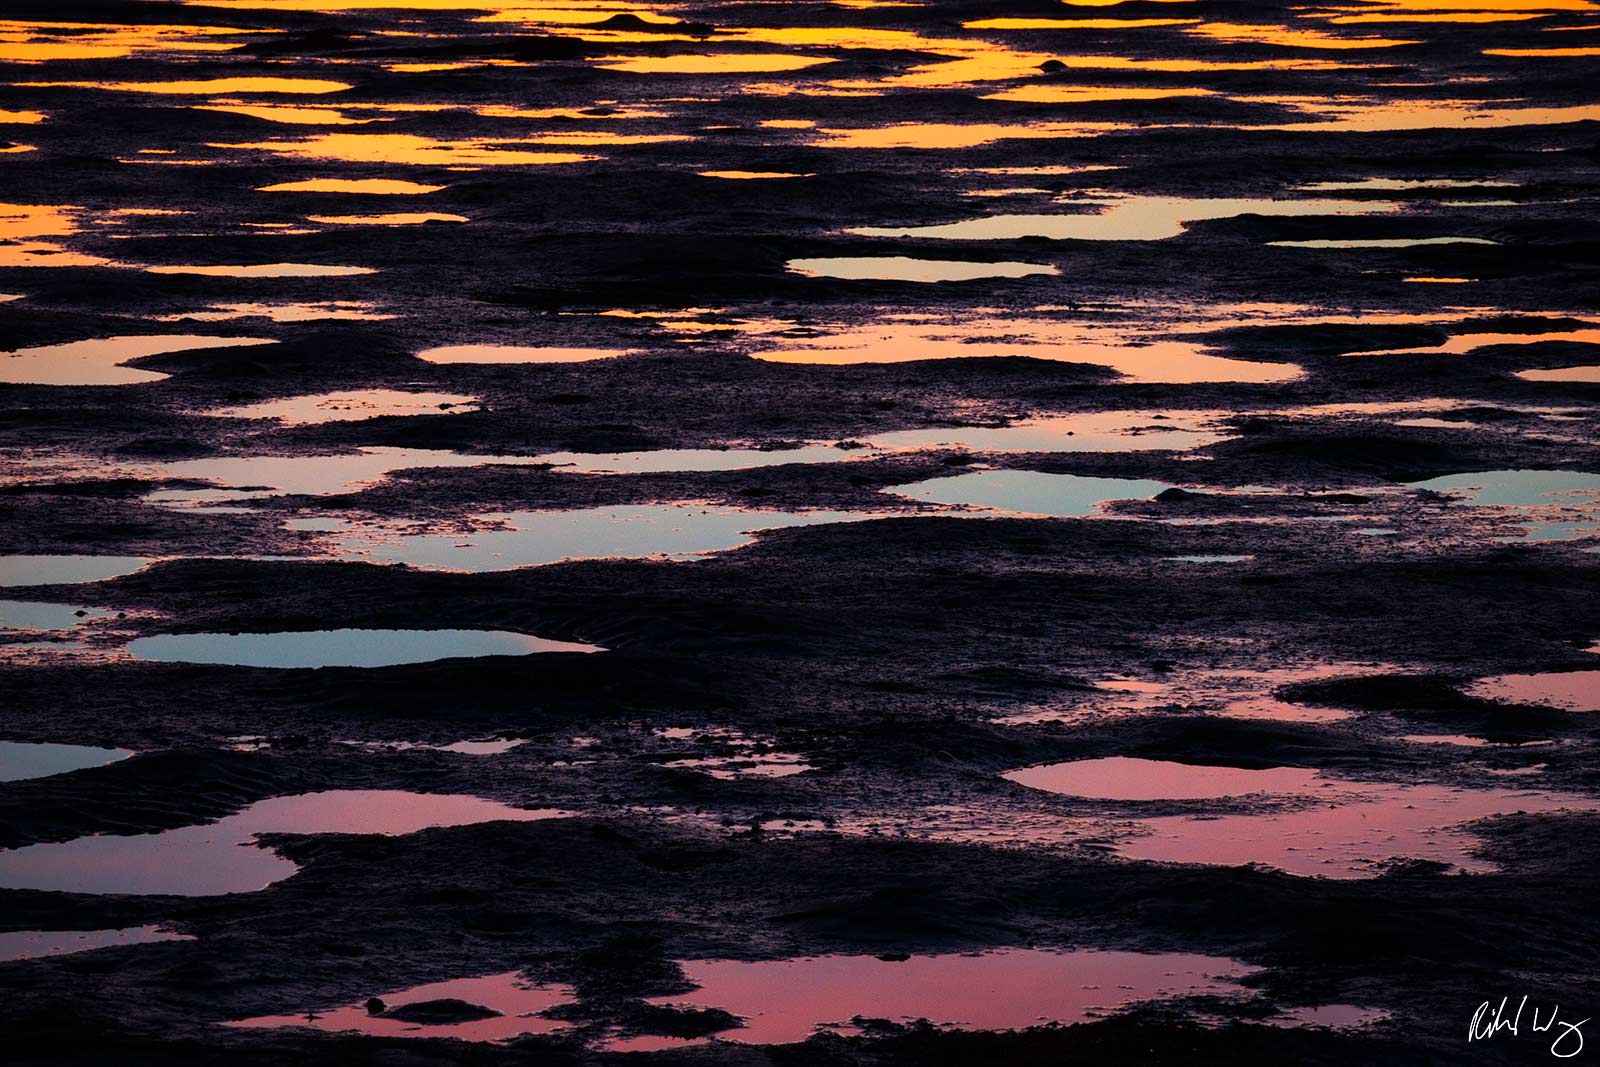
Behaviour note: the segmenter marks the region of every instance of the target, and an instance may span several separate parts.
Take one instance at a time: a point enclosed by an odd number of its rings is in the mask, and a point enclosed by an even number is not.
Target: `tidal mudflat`
[[[1574,1023],[1598,1011],[1600,592],[1600,178],[1600,9],[1585,0],[1358,0],[1339,6],[1139,0],[797,0],[791,3],[474,0],[17,0],[0,17],[0,1056],[23,1065],[752,1064],[900,1067],[1073,1063],[1205,1065],[1530,1063],[1550,1055],[1554,1032],[1467,1036],[1480,1004],[1522,996]]]

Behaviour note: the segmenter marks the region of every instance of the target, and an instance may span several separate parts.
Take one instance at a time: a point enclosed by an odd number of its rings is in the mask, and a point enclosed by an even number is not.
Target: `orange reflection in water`
[[[1572,47],[1568,48],[1505,48],[1484,50],[1483,55],[1511,57],[1575,58],[1600,56],[1600,47]]]
[[[41,239],[69,236],[79,231],[74,213],[81,209],[71,206],[0,204],[0,267],[85,267],[114,265],[108,259],[73,252],[58,242]]]
[[[731,180],[793,179],[798,178],[814,177],[812,173],[747,171],[737,170],[721,170],[696,172],[702,177]]]
[[[239,37],[279,31],[179,25],[127,25],[96,23],[0,20],[0,61],[30,63],[64,60],[88,60],[118,58],[138,54],[169,52],[214,52],[229,51],[243,46],[241,41],[228,42],[210,39],[223,36]]]
[[[278,123],[297,125],[344,125],[365,124],[378,120],[349,118],[336,109],[265,104],[253,105],[234,103],[216,103],[205,105],[193,105],[194,110],[236,114]]]
[[[963,23],[964,28],[976,30],[1012,30],[1121,29],[1157,27],[1197,24],[1202,20],[1195,18],[1136,18],[1124,19],[1108,18],[1086,19],[998,17],[970,21]]]
[[[595,61],[599,69],[642,74],[672,74],[703,75],[782,72],[799,70],[834,62],[831,58],[780,54],[685,54],[676,56],[613,57]]]
[[[85,81],[16,83],[22,86],[34,88],[81,88],[111,91],[177,95],[243,94],[297,94],[318,95],[350,89],[349,83],[319,79],[264,77],[235,77],[204,80],[154,82],[93,82]]]
[[[932,123],[909,123],[852,129],[823,129],[814,144],[819,147],[849,149],[955,149],[975,147],[1009,139],[1055,139],[1093,136],[1099,133],[1129,128],[1126,124],[1103,122],[1058,123],[1049,122],[1028,124]]]
[[[1313,29],[1293,29],[1283,26],[1260,24],[1206,23],[1186,32],[1229,43],[1255,43],[1275,45],[1280,47],[1337,50],[1381,49],[1421,43],[1416,40],[1369,37],[1345,37]]]
[[[256,191],[271,192],[303,192],[370,195],[421,195],[439,191],[447,187],[440,185],[429,185],[397,179],[308,179],[258,187]]]
[[[1600,104],[1571,105],[1554,107],[1515,107],[1489,106],[1483,101],[1458,99],[1436,100],[1384,100],[1373,97],[1238,97],[1243,102],[1276,103],[1293,107],[1315,117],[1303,121],[1251,127],[1265,130],[1331,132],[1378,132],[1435,129],[1482,129],[1537,125],[1549,125],[1600,120]]]
[[[391,213],[387,214],[328,216],[308,216],[308,221],[321,224],[342,225],[370,225],[393,226],[416,225],[435,222],[462,223],[469,221],[466,216],[444,213]]]
[[[523,151],[503,146],[538,143],[527,139],[482,139],[467,141],[442,141],[418,135],[400,134],[355,134],[331,133],[297,141],[274,141],[234,144],[213,144],[208,147],[245,151],[259,151],[295,158],[360,163],[448,166],[550,165],[591,161],[597,157],[573,153]]]
[[[1197,87],[1182,88],[1128,87],[1045,84],[1021,86],[986,95],[984,99],[1031,103],[1061,103],[1065,104],[1139,100],[1151,100],[1186,97],[1214,96],[1216,91]]]
[[[44,113],[31,111],[12,111],[0,109],[0,124],[36,124],[42,122],[45,118]]]

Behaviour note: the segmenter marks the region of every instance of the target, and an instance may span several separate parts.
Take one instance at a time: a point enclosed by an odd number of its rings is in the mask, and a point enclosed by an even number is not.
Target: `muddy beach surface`
[[[1322,7],[1178,0],[631,4],[623,0],[14,0],[0,15],[0,1002],[7,1062],[65,1064],[456,1064],[1525,1063],[1596,1057],[1600,884],[1600,220],[1600,9],[1584,0],[1388,0]],[[1474,1012],[1529,998],[1517,1033]]]

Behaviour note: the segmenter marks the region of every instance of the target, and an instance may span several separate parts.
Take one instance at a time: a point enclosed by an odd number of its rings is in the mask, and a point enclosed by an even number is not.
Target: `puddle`
[[[1497,241],[1471,237],[1451,236],[1447,237],[1419,238],[1339,239],[1320,239],[1265,242],[1270,247],[1313,249],[1392,249],[1439,245],[1469,244],[1480,245],[1498,245]]]
[[[944,447],[976,452],[1125,452],[1151,450],[1187,450],[1219,443],[1230,435],[1214,430],[1214,413],[1188,412],[1134,412],[1078,414],[1030,419],[999,427],[956,427],[892,431],[861,439],[868,448],[906,451]]]
[[[1059,275],[1060,271],[1054,266],[1016,262],[987,262],[932,260],[896,256],[891,257],[854,257],[799,259],[788,261],[787,270],[807,277],[852,280],[895,281],[926,283],[965,281],[987,279],[1014,279],[1038,275]]]
[[[260,192],[301,192],[362,195],[421,195],[440,191],[447,187],[442,185],[429,185],[405,180],[391,179],[335,179],[323,178],[279,183],[256,188]]]
[[[752,350],[753,358],[774,362],[838,365],[905,362],[938,359],[1015,357],[1105,366],[1132,382],[1183,384],[1217,382],[1281,383],[1303,377],[1303,369],[1294,364],[1251,361],[1214,355],[1201,343],[1152,334],[1120,322],[1071,322],[1045,318],[1031,319],[974,318],[904,322],[887,320],[865,326],[838,324],[817,331],[814,336],[791,336],[775,321],[764,331],[777,347]]]
[[[471,825],[490,821],[535,821],[568,815],[552,809],[522,809],[467,795],[424,794],[387,790],[340,790],[266,799],[216,822],[157,833],[127,836],[93,835],[62,843],[39,844],[0,852],[0,888],[102,894],[205,896],[257,891],[293,875],[298,866],[268,849],[252,844],[257,834],[344,834],[407,835],[427,828]]]
[[[382,321],[396,318],[393,314],[381,313],[377,309],[381,305],[360,301],[325,301],[321,302],[259,303],[219,303],[208,305],[206,310],[155,316],[157,321],[170,322],[194,321],[199,322],[231,321],[254,318],[261,318],[276,322],[294,322],[336,320],[359,321]]]
[[[123,366],[128,360],[185,351],[269,345],[278,343],[271,339],[190,335],[140,335],[110,337],[22,349],[0,353],[0,383],[63,386],[115,386],[159,381],[169,378],[169,374]]]
[[[548,139],[479,138],[471,140],[449,141],[411,134],[327,133],[299,140],[283,140],[217,145],[212,147],[248,153],[268,153],[285,158],[387,165],[458,167],[557,165],[592,161],[601,157],[569,152],[530,151],[516,147],[548,142]]]
[[[1255,559],[1254,555],[1237,555],[1218,554],[1214,555],[1186,555],[1170,557],[1163,557],[1163,562],[1176,562],[1198,564],[1223,564],[1245,562]]]
[[[1429,859],[1467,873],[1494,871],[1494,866],[1472,854],[1480,842],[1462,824],[1498,814],[1600,810],[1600,803],[1584,796],[1507,790],[1467,790],[1431,785],[1412,786],[1327,779],[1325,788],[1345,793],[1341,800],[1275,813],[1161,817],[1139,820],[1131,828],[1135,835],[1119,841],[1115,852],[1130,859],[1233,866],[1259,863],[1295,875],[1347,879],[1375,877],[1386,863],[1400,859]]]
[[[602,59],[595,61],[597,69],[639,74],[727,75],[751,73],[771,73],[795,71],[836,61],[829,58],[782,54],[745,54],[713,53]]]
[[[156,560],[146,557],[75,555],[0,555],[0,587],[81,583],[103,581],[137,572]]]
[[[117,748],[107,748],[62,744],[0,741],[0,782],[14,782],[46,777],[115,763],[133,756],[133,751]]]
[[[144,268],[149,273],[164,275],[188,275],[212,277],[253,278],[305,278],[368,275],[377,273],[376,268],[342,265],[329,265],[294,263],[272,263],[249,265],[192,265],[152,266]]]
[[[578,363],[610,359],[630,354],[635,350],[613,349],[546,347],[504,345],[458,345],[433,348],[418,352],[417,357],[426,362],[437,364],[549,364]]]
[[[487,739],[483,740],[465,740],[441,745],[421,742],[393,741],[339,741],[338,744],[374,750],[403,751],[419,750],[445,752],[462,755],[481,756],[500,755],[526,743],[526,739]],[[262,738],[250,738],[249,741],[260,741]]]
[[[1505,702],[1549,705],[1573,712],[1600,712],[1600,670],[1579,670],[1575,671],[1504,675],[1483,679],[1473,684],[1467,691],[1470,695]]]
[[[202,80],[147,82],[20,82],[15,84],[32,88],[81,88],[107,91],[176,95],[320,94],[343,91],[352,87],[346,83],[322,79],[267,77],[235,77]]]
[[[312,425],[396,416],[455,414],[478,410],[478,397],[434,392],[412,392],[388,389],[369,389],[290,397],[236,407],[210,410],[203,414],[218,417],[249,419],[275,419],[289,426]]]
[[[1194,765],[1165,761],[1125,757],[1108,757],[1029,767],[1007,772],[1001,776],[1022,786],[1066,795],[1095,799],[1128,801],[1213,799],[1263,793],[1280,795],[1301,793],[1317,788],[1319,775],[1315,769],[1284,767],[1255,770],[1221,766]]]
[[[1600,382],[1600,365],[1593,365],[1551,369],[1536,369],[1517,372],[1516,377],[1529,381],[1540,382],[1573,383],[1591,384]]]
[[[24,601],[0,600],[0,630],[26,630],[59,631],[70,630],[81,624],[111,617],[116,613],[112,611],[82,606]]]
[[[1182,235],[1189,223],[1251,215],[1280,217],[1358,215],[1395,212],[1400,205],[1376,201],[1328,200],[1211,199],[1132,197],[1124,199],[1071,201],[1076,205],[1106,209],[1095,213],[1063,214],[1002,214],[933,226],[852,228],[848,232],[859,236],[957,240],[1017,240],[1030,237],[1054,240],[1123,241],[1157,241]]]
[[[471,521],[474,529],[439,532],[419,523],[321,523],[312,529],[329,535],[319,539],[319,550],[340,559],[357,558],[376,563],[402,563],[423,568],[481,572],[547,564],[570,560],[616,558],[658,558],[685,561],[750,544],[758,532],[781,528],[858,521],[879,517],[873,513],[818,510],[806,512],[759,511],[693,502],[555,511],[531,511],[475,516]]]
[[[451,1038],[464,1041],[503,1042],[522,1035],[548,1033],[567,1028],[569,1023],[541,1017],[541,1013],[574,1001],[577,993],[567,986],[531,984],[514,972],[431,983],[379,995],[385,1011],[374,1014],[365,1002],[326,1010],[314,1009],[299,1015],[266,1016],[227,1022],[222,1025],[251,1029],[290,1027],[391,1038]],[[444,1016],[452,1021],[430,1021]]]
[[[145,501],[166,506],[203,506],[274,495],[299,494],[322,496],[354,491],[379,482],[399,470],[461,468],[492,465],[525,466],[539,462],[529,457],[467,455],[444,451],[387,447],[373,447],[342,455],[273,456],[267,455],[229,456],[129,467],[129,474],[156,479],[216,482],[216,487],[158,490],[145,495]],[[6,573],[0,562],[0,579]]]
[[[138,927],[104,930],[0,932],[0,962],[19,961],[76,953],[111,947],[171,941],[190,941],[193,937],[162,929],[154,925]]]
[[[1502,470],[1451,475],[1407,484],[1411,488],[1447,494],[1464,506],[1513,509],[1512,514],[1527,522],[1523,539],[1539,541],[1575,539],[1590,536],[1600,529],[1600,475],[1584,472],[1560,470]]]
[[[466,657],[513,656],[557,652],[594,653],[604,651],[599,645],[554,641],[514,632],[452,629],[430,630],[337,629],[264,633],[196,633],[159,635],[130,641],[126,651],[136,659],[155,662],[192,663],[269,668],[380,667]]]
[[[308,216],[306,221],[328,225],[355,225],[400,226],[421,225],[431,223],[447,223],[458,224],[470,221],[466,216],[444,213],[390,213],[386,214],[330,216]]]
[[[894,495],[934,503],[965,506],[1024,515],[1048,517],[1080,517],[1098,514],[1101,504],[1116,500],[1147,499],[1172,487],[1164,483],[1146,480],[1091,477],[1017,470],[986,470],[948,477],[936,478],[883,490]]]
[[[1245,990],[1236,982],[1254,969],[1227,958],[1185,954],[1154,954],[1091,950],[1006,949],[979,954],[916,956],[895,963],[872,956],[841,955],[754,962],[727,960],[681,961],[685,976],[698,988],[690,994],[652,998],[651,1003],[696,1009],[720,1009],[740,1017],[744,1025],[717,1036],[746,1044],[786,1044],[804,1041],[818,1028],[856,1034],[861,1029],[851,1021],[862,1017],[908,1023],[919,1019],[965,1030],[1013,1030],[1052,1023],[1069,1024],[1109,1015],[1134,1003],[1185,996],[1244,996]]]

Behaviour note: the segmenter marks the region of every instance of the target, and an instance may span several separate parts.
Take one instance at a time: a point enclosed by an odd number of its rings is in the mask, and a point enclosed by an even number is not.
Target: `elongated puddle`
[[[477,409],[478,397],[434,392],[415,392],[387,389],[372,389],[290,397],[237,407],[212,410],[204,414],[219,417],[250,419],[275,419],[292,426],[363,420],[391,416],[456,414]]]
[[[365,1002],[326,1010],[312,1010],[300,1015],[264,1016],[228,1022],[223,1025],[249,1029],[293,1027],[395,1038],[453,1038],[466,1041],[500,1042],[528,1034],[546,1033],[567,1028],[569,1024],[540,1014],[573,1001],[577,994],[568,986],[531,984],[514,972],[438,982],[380,994],[384,1010],[374,1013]]]
[[[1411,488],[1448,494],[1463,503],[1475,507],[1508,509],[1526,524],[1525,540],[1536,541],[1577,539],[1600,532],[1600,474],[1566,470],[1502,470],[1451,475],[1409,484]]]
[[[869,459],[886,452],[909,452],[940,447],[977,452],[1124,452],[1154,450],[1189,450],[1223,441],[1229,436],[1218,428],[1218,413],[1198,411],[1132,411],[1128,412],[1094,412],[1032,418],[1001,426],[959,426],[920,428],[886,432],[835,444],[813,442],[789,448],[709,448],[663,449],[611,454],[559,452],[534,457],[533,462],[549,463],[568,473],[667,473],[735,470],[776,465],[830,463]]]
[[[1471,695],[1499,701],[1550,705],[1574,712],[1600,712],[1600,670],[1578,670],[1574,671],[1498,676],[1484,679],[1476,683],[1468,690]]]
[[[689,503],[677,503],[556,511],[527,511],[474,517],[473,523],[484,528],[466,532],[437,532],[416,524],[387,523],[354,525],[340,522],[331,530],[318,519],[316,529],[328,531],[320,549],[337,558],[358,558],[377,563],[400,563],[427,568],[469,571],[492,571],[571,560],[609,558],[661,558],[684,561],[751,543],[757,532],[778,528],[858,521],[877,517],[874,513],[834,511],[785,512],[744,510],[731,507]]]
[[[153,562],[151,558],[139,557],[77,555],[0,555],[0,587],[61,584],[102,581],[133,573]]]
[[[25,960],[76,953],[111,947],[169,941],[189,941],[194,937],[162,929],[153,924],[139,927],[102,930],[52,931],[24,931],[0,933],[0,962]]]
[[[1018,470],[986,470],[892,487],[885,492],[927,502],[983,508],[1015,514],[1054,517],[1081,517],[1096,514],[1103,503],[1116,500],[1147,499],[1171,487],[1163,483],[1148,480],[1092,477]]]
[[[887,257],[848,257],[799,259],[788,261],[788,271],[812,278],[929,283],[966,281],[988,279],[1015,279],[1038,275],[1059,275],[1059,271],[1055,266],[1017,262],[983,262],[921,259],[901,256]]]
[[[31,630],[54,631],[69,630],[85,622],[106,618],[112,615],[110,611],[74,605],[22,601],[0,600],[0,630]]]
[[[693,1009],[722,1009],[741,1018],[743,1025],[717,1036],[750,1044],[785,1044],[806,1040],[817,1028],[856,1033],[852,1020],[862,1017],[905,1023],[920,1019],[968,1030],[1010,1030],[1051,1023],[1074,1023],[1116,1011],[1134,1003],[1183,996],[1238,996],[1246,992],[1236,981],[1254,970],[1231,959],[1187,954],[1158,954],[1089,950],[1065,951],[1014,949],[967,955],[915,956],[897,963],[870,956],[835,955],[774,961],[705,960],[680,963],[687,978],[699,988],[689,994],[654,998],[653,1003]]]
[[[48,743],[35,743],[0,741],[0,783],[20,781],[51,776],[89,768],[108,765],[131,757],[135,753],[124,749]]]
[[[102,338],[22,349],[0,353],[0,383],[63,386],[115,386],[161,381],[171,376],[163,373],[124,366],[126,362],[143,357],[193,350],[269,345],[278,343],[271,339],[193,335],[131,335]]]
[[[1270,809],[1241,814],[1232,800],[1221,814],[1162,816],[1136,819],[1117,840],[1115,851],[1128,859],[1230,866],[1261,864],[1296,875],[1351,879],[1377,876],[1388,862],[1405,859],[1432,860],[1463,872],[1482,873],[1495,868],[1473,854],[1480,842],[1463,825],[1492,815],[1600,810],[1600,801],[1577,795],[1497,789],[1460,789],[1435,785],[1410,785],[1343,780],[1295,767],[1254,771],[1129,758],[1079,761],[1021,769],[1004,776],[1029,787],[1084,799],[1114,801],[1199,800],[1252,796]]]
[[[432,348],[418,352],[418,358],[426,362],[445,365],[460,364],[487,364],[491,365],[580,363],[610,359],[630,354],[632,350],[570,347],[549,347],[487,344],[468,344]]]
[[[199,633],[159,635],[130,641],[126,651],[136,659],[160,662],[193,663],[270,668],[381,667],[463,657],[512,656],[556,652],[594,653],[604,651],[600,646],[550,640],[507,631],[441,630],[334,629],[328,630],[266,633]]]
[[[467,795],[422,794],[388,790],[341,790],[266,799],[217,822],[156,833],[127,836],[95,835],[60,843],[39,844],[0,852],[0,888],[107,894],[205,896],[257,891],[296,873],[296,864],[251,841],[257,834],[366,834],[392,836],[411,834],[426,828],[460,826],[495,821],[534,821],[566,816],[555,809],[521,809]]]

